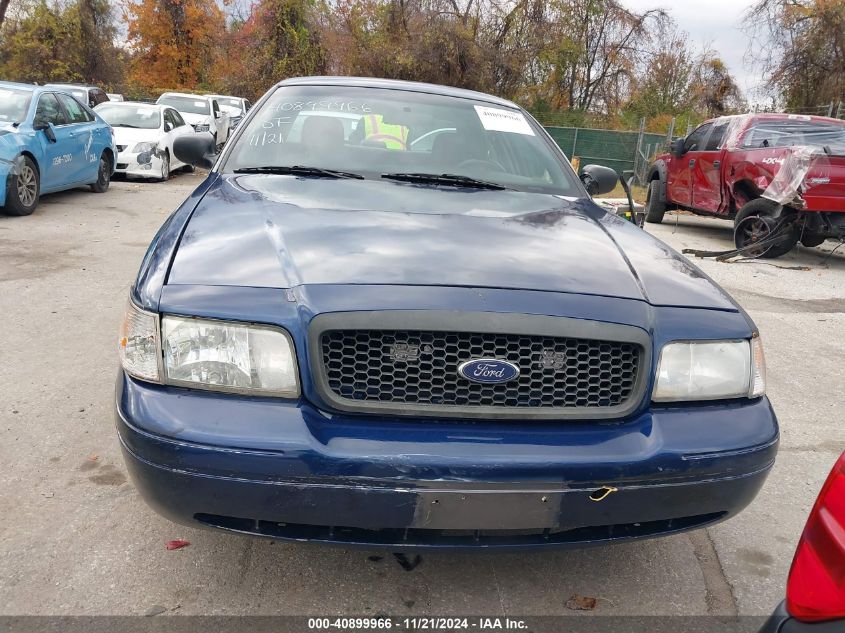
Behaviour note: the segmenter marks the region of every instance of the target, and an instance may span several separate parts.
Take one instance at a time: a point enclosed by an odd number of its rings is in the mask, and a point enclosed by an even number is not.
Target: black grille
[[[614,408],[627,403],[636,389],[642,350],[637,343],[546,336],[456,332],[377,330],[325,331],[321,336],[322,359],[329,389],[339,398],[366,403],[393,403],[401,405],[426,405],[464,407],[542,408]],[[481,358],[491,358],[508,361],[520,367],[520,375],[508,383],[486,384],[472,382],[457,373],[461,362]]]

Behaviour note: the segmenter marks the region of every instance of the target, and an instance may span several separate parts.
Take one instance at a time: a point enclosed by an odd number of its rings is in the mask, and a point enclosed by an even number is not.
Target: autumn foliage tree
[[[215,2],[203,0],[144,0],[137,2],[126,0],[124,7],[129,42],[133,53],[129,75],[129,80],[143,89],[151,90],[163,87],[178,87],[188,90],[213,87],[220,72],[222,53],[219,43],[226,31],[225,15]]]
[[[684,115],[688,121],[735,110],[741,106],[734,80],[717,55],[691,47],[663,10],[632,11],[627,0],[13,0],[0,31],[0,77],[25,81],[84,81],[106,86],[131,98],[154,97],[166,90],[227,93],[255,99],[281,79],[302,75],[327,74],[372,76],[423,81],[483,91],[507,97],[531,109],[545,123],[634,127],[642,116],[664,129],[673,116]],[[830,6],[845,0],[758,0],[762,5],[811,4]],[[125,19],[117,24],[115,12]]]
[[[282,79],[294,76],[322,74],[326,71],[325,52],[317,26],[318,18],[318,8],[313,0],[259,0],[253,4],[248,18],[235,28],[229,39],[227,61],[223,70],[223,83],[231,87],[232,91],[254,99],[261,95],[271,86]]]
[[[0,78],[20,81],[41,83],[63,81],[80,81],[111,85],[122,78],[122,57],[114,44],[115,28],[113,10],[108,0],[79,0],[61,3],[39,0],[24,6],[16,5],[19,15],[4,20],[0,50]]]

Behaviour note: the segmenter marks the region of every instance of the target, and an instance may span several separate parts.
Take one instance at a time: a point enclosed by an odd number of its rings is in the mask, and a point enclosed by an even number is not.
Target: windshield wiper
[[[294,165],[296,166],[274,166],[248,167],[238,168],[233,171],[237,173],[276,174],[287,175],[308,176],[338,178],[360,179],[364,179],[364,176],[355,173],[314,167]]]
[[[414,183],[423,183],[440,184],[452,186],[496,190],[506,190],[508,187],[495,183],[461,175],[445,173],[441,174],[419,173],[389,173],[380,175],[382,178]]]
[[[144,129],[140,126],[129,124],[124,124],[126,123],[122,124],[114,124],[111,126],[115,127],[119,127],[137,129]]]

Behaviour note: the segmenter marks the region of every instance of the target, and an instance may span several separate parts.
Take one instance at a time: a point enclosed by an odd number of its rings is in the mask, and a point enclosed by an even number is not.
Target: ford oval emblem
[[[483,358],[463,362],[458,368],[458,373],[465,378],[473,382],[489,384],[504,383],[515,379],[519,376],[520,372],[519,368],[514,364],[507,361],[487,358]]]

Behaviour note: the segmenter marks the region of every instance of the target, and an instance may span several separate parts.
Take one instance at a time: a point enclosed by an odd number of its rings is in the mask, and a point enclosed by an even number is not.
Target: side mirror
[[[168,121],[165,121],[164,126],[164,130],[165,132],[169,132],[173,130],[173,124]]]
[[[580,172],[580,179],[591,196],[607,193],[613,190],[616,186],[618,182],[618,176],[615,170],[601,165],[590,164],[583,167]]]
[[[182,162],[198,167],[209,169],[213,167],[216,158],[215,149],[214,138],[209,132],[200,132],[202,133],[187,134],[176,138],[173,145],[173,151],[175,156]]]
[[[679,138],[671,142],[670,147],[670,152],[674,157],[679,158],[685,153],[685,138]]]
[[[48,140],[52,143],[57,143],[57,138],[55,132],[51,123],[47,122],[37,122],[33,125],[33,129],[43,131]]]

